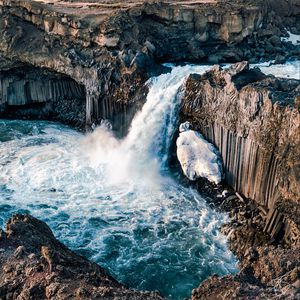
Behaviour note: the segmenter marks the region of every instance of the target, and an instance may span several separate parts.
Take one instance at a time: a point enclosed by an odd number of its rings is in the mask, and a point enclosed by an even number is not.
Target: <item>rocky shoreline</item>
[[[225,170],[225,182],[230,184],[239,194],[233,191],[224,197],[210,195],[216,207],[229,213],[231,221],[222,227],[222,232],[228,236],[230,248],[240,261],[240,271],[237,275],[221,277],[214,276],[201,284],[198,289],[194,289],[192,299],[255,299],[259,297],[265,299],[300,299],[300,265],[296,257],[300,254],[299,241],[299,225],[293,214],[287,214],[286,206],[293,207],[295,211],[299,205],[299,183],[297,162],[300,156],[299,149],[299,112],[298,101],[300,84],[299,80],[287,79],[278,79],[272,76],[266,76],[256,69],[250,70],[246,61],[223,70],[218,66],[203,75],[191,75],[187,81],[182,103],[181,120],[187,120],[208,139],[220,149]],[[247,147],[256,143],[254,152]],[[198,184],[203,194],[203,181]],[[276,185],[272,187],[264,186],[271,183]],[[222,192],[222,187],[218,192],[219,196]],[[287,168],[295,168],[294,172]]]
[[[283,41],[289,32],[296,34],[300,32],[300,5],[296,0],[284,1],[213,1],[209,3],[185,1],[161,1],[150,3],[135,1],[114,5],[109,1],[83,1],[79,2],[2,0],[0,4],[0,117],[46,119],[57,120],[81,129],[109,118],[118,136],[124,136],[135,113],[144,103],[147,90],[145,83],[150,77],[168,71],[162,62],[232,63],[247,60],[252,63],[273,60],[278,64],[300,56],[300,44]],[[300,251],[299,128],[299,81],[278,79],[263,74],[258,70],[250,70],[244,61],[226,71],[217,67],[202,76],[191,75],[187,81],[182,102],[181,119],[189,122],[220,150],[225,168],[225,183],[234,188],[225,197],[217,197],[226,186],[213,187],[201,179],[194,184],[202,192],[209,191],[212,205],[229,213],[232,220],[221,229],[230,241],[230,247],[240,261],[240,271],[236,276],[211,277],[192,292],[192,299],[300,299],[300,264],[298,260]],[[57,299],[75,298],[88,299],[94,295],[96,299],[163,299],[155,293],[143,293],[127,289],[109,276],[98,266],[71,252],[55,239],[45,224],[29,216],[17,215],[10,220],[6,232],[0,232],[0,299],[36,299],[40,298]]]
[[[142,299],[161,300],[164,299],[154,292],[141,292],[130,289],[119,283],[109,275],[102,268],[83,257],[74,253],[57,240],[47,225],[31,216],[18,214],[12,217],[7,223],[6,231],[0,230],[0,299],[6,300],[11,299],[51,299],[55,300],[64,299]]]

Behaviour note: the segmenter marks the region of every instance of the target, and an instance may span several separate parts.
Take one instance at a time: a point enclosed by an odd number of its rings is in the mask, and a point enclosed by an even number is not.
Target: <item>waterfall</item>
[[[146,102],[142,109],[133,120],[129,133],[124,142],[126,149],[131,148],[139,154],[145,154],[149,157],[153,157],[159,160],[160,166],[165,167],[169,149],[177,119],[180,100],[180,95],[178,92],[189,74],[194,73],[202,74],[211,67],[209,66],[199,66],[187,65],[183,66],[173,67],[171,73],[161,75],[149,80],[150,88]]]
[[[16,212],[26,212],[48,223],[56,236],[68,246],[96,262],[106,269],[118,280],[131,287],[144,290],[158,290],[169,299],[178,300],[190,296],[190,291],[210,275],[217,273],[221,275],[236,272],[236,262],[232,254],[228,249],[225,237],[220,234],[219,228],[225,222],[226,216],[210,208],[203,197],[193,189],[182,187],[165,168],[170,145],[177,121],[181,87],[189,73],[203,73],[209,66],[173,66],[171,73],[166,74],[150,79],[147,100],[141,111],[136,114],[127,136],[121,140],[115,137],[107,121],[85,136],[62,125],[48,122],[0,121],[0,227],[4,225],[6,219]]]
[[[113,137],[112,133],[108,129],[105,123],[87,137],[84,143],[87,149],[93,149],[92,153],[87,150],[92,160],[92,164],[106,165],[106,170],[108,174],[108,181],[114,184],[121,184],[129,181],[134,182],[139,182],[152,187],[160,173],[165,170],[170,146],[175,129],[180,101],[180,89],[189,74],[194,73],[202,74],[211,67],[207,66],[186,65],[182,66],[173,67],[171,73],[163,74],[157,77],[151,78],[147,84],[149,85],[149,92],[147,96],[147,100],[141,111],[137,113],[133,120],[127,136],[122,140]]]

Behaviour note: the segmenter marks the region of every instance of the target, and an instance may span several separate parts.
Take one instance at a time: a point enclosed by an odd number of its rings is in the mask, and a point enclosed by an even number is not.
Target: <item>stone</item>
[[[21,258],[24,254],[25,256],[25,248],[24,246],[20,246],[15,250],[14,255],[16,258]]]
[[[282,55],[278,54],[275,58],[275,64],[284,64],[286,61],[286,57]]]
[[[7,240],[4,242],[0,240],[0,247],[3,247],[6,251],[0,253],[0,269],[3,270],[0,277],[0,298],[11,299],[46,299],[54,300],[73,299],[75,294],[76,299],[90,299],[92,295],[98,295],[98,299],[102,297],[106,299],[127,299],[160,300],[164,299],[156,293],[150,292],[141,292],[127,288],[118,282],[104,271],[101,267],[74,253],[56,239],[48,226],[30,215],[14,215],[8,222],[7,227]],[[25,249],[30,249],[36,254],[28,256],[21,254]],[[42,266],[46,260],[48,266],[44,268]],[[12,292],[14,296],[10,295],[8,291]]]
[[[267,40],[274,46],[282,45],[281,44],[281,40],[279,36],[274,35]]]

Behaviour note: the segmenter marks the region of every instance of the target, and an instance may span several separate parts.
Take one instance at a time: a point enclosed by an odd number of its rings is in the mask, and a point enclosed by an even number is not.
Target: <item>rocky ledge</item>
[[[265,1],[219,1],[215,0],[191,1],[180,0],[146,1],[131,0],[126,2],[85,0],[77,1],[46,1],[0,0],[0,116],[44,118],[59,120],[80,127],[89,126],[93,123],[98,123],[103,119],[109,119],[120,134],[124,134],[135,112],[144,102],[147,89],[144,84],[150,76],[159,74],[167,70],[158,63],[190,61],[215,63],[248,60],[257,61],[274,59],[278,62],[284,62],[288,57],[299,56],[300,46],[282,40],[281,36],[288,36],[287,29],[293,33],[298,32],[300,10],[298,1],[291,0]]]
[[[202,283],[199,288],[193,291],[193,299],[255,299],[259,297],[265,299],[300,299],[300,264],[297,258],[300,253],[300,224],[299,220],[300,182],[299,174],[300,146],[300,113],[299,109],[300,89],[300,80],[282,79],[262,74],[259,69],[249,69],[248,62],[240,62],[226,69],[216,66],[210,71],[202,75],[191,75],[186,82],[185,91],[182,101],[181,115],[182,121],[188,120],[193,126],[218,148],[222,157],[225,171],[225,180],[235,191],[218,200],[218,206],[230,213],[231,221],[222,228],[223,233],[228,236],[231,250],[236,254],[240,261],[240,271],[238,275],[222,277],[215,276]]]
[[[6,233],[0,229],[0,299],[5,300],[21,299],[25,300],[36,299],[51,299],[55,300],[64,299],[112,299],[160,300],[164,299],[156,293],[152,292],[140,292],[127,288],[119,283],[104,271],[101,267],[74,253],[57,240],[47,225],[31,216],[18,214],[12,217],[7,224]]]

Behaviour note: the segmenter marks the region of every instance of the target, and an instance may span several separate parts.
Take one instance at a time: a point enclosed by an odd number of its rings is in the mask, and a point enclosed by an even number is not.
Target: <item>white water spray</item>
[[[185,66],[173,68],[172,72],[151,80],[148,98],[141,112],[137,114],[127,137],[123,140],[118,140],[102,126],[86,137],[62,125],[47,122],[11,121],[0,121],[0,227],[4,226],[5,221],[15,212],[30,213],[48,223],[57,237],[71,248],[92,259],[107,269],[119,280],[128,285],[139,289],[158,290],[165,296],[171,299],[182,299],[190,296],[190,291],[206,278],[214,273],[223,274],[236,271],[234,258],[226,246],[226,239],[219,233],[219,227],[226,219],[224,215],[211,209],[197,192],[183,187],[165,172],[162,176],[160,171],[164,168],[170,142],[176,120],[176,111],[179,100],[176,96],[179,88],[189,73],[202,73],[209,66]]]
[[[180,99],[179,90],[190,73],[203,73],[211,67],[207,66],[198,66],[186,65],[188,66],[173,67],[171,73],[166,74],[150,79],[148,83],[150,87],[146,102],[141,111],[135,117],[132,122],[128,135],[124,140],[120,141],[113,137],[106,126],[100,126],[91,134],[86,137],[83,142],[85,152],[89,154],[92,164],[105,165],[108,176],[108,181],[112,184],[117,184],[137,182],[141,185],[153,188],[161,183],[160,171],[165,170],[168,157],[168,153],[172,139],[177,118]]]

